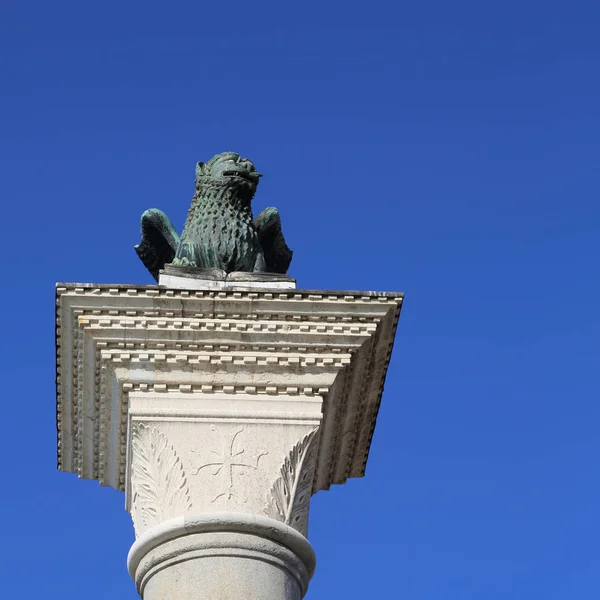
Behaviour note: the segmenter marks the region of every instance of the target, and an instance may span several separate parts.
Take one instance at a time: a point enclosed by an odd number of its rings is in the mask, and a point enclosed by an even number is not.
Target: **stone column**
[[[128,557],[129,570],[143,599],[301,600],[315,568],[315,557],[307,538],[310,495],[349,478],[363,475],[402,300],[402,294],[298,291],[288,284],[261,282],[261,289],[207,282],[205,290],[196,278],[189,287],[171,278],[168,286],[57,285],[57,397],[59,469],[123,490],[137,537]]]

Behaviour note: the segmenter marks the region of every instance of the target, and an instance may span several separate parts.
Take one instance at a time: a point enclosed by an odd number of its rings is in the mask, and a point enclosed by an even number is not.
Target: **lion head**
[[[223,185],[228,187],[233,186],[241,188],[245,188],[254,193],[262,174],[258,173],[253,163],[249,159],[243,158],[238,153],[226,152],[214,156],[208,163],[198,162],[196,168],[196,177],[197,185],[209,179],[213,182],[218,182]]]

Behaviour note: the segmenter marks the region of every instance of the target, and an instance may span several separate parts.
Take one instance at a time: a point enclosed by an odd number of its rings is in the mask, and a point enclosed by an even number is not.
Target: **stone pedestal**
[[[216,290],[213,281],[203,291],[196,280],[190,290],[162,286],[57,285],[57,396],[58,468],[124,491],[137,536],[129,557],[129,570],[143,599],[298,600],[304,596],[316,562],[307,537],[309,499],[315,492],[363,475],[402,300],[402,294],[301,291],[264,283],[261,289],[244,289],[243,282]]]

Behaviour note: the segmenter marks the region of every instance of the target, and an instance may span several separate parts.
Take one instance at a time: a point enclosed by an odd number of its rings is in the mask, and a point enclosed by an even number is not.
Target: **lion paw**
[[[172,262],[173,265],[178,266],[191,267],[195,267],[197,266],[195,262],[196,261],[191,261],[186,257],[185,256],[180,258],[175,258]]]

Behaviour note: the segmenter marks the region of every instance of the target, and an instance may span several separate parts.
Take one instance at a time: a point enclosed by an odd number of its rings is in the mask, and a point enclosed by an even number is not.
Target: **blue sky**
[[[290,271],[303,288],[405,291],[406,297],[366,476],[313,498],[309,535],[320,561],[307,598],[406,598],[412,600],[595,600],[600,592],[599,359],[600,318],[598,314],[600,82],[600,4],[590,1],[528,1],[314,2],[54,2],[3,0],[0,9],[0,177],[3,219],[3,333],[0,348],[3,405],[2,586],[5,597],[78,599],[137,598],[124,561],[134,535],[121,493],[55,471],[53,295],[55,281],[152,283],[131,247],[139,241],[139,216],[147,207],[162,207],[181,228],[193,191],[194,163],[229,149],[251,157],[264,175],[255,200],[255,211],[276,204],[295,255]]]

